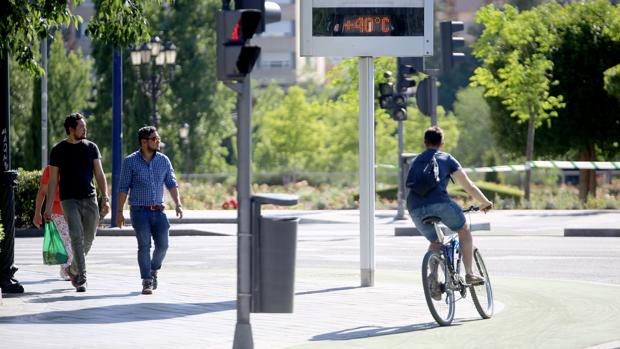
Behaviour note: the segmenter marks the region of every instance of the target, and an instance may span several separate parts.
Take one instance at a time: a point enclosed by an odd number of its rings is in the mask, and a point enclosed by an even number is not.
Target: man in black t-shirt
[[[80,113],[73,113],[66,117],[64,125],[68,138],[54,145],[51,151],[50,158],[50,175],[48,187],[48,197],[54,197],[58,189],[65,219],[68,225],[74,257],[74,262],[67,273],[78,293],[86,291],[86,272],[85,257],[88,253],[92,245],[100,217],[104,216],[109,212],[110,208],[106,179],[101,164],[101,155],[96,144],[86,140],[87,131],[85,119]],[[103,196],[101,211],[99,211],[95,188],[92,183],[93,175]],[[47,222],[51,219],[51,211],[53,200],[48,200],[44,215]],[[60,181],[57,180],[60,173]]]

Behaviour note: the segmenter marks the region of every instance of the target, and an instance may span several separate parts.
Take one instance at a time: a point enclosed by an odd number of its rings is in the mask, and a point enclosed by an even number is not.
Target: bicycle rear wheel
[[[473,264],[474,272],[482,276],[485,280],[484,284],[470,287],[472,298],[476,308],[482,318],[487,319],[493,315],[494,310],[493,293],[489,275],[481,255],[478,249],[475,249],[474,254],[474,262]]]
[[[455,312],[454,292],[446,287],[449,277],[447,267],[441,253],[436,251],[428,251],[424,257],[422,264],[422,280],[424,292],[427,304],[433,317],[439,325],[444,326],[450,325],[454,318]]]

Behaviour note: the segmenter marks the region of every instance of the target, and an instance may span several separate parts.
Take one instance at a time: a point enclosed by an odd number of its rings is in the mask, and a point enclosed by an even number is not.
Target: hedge
[[[475,183],[487,198],[492,201],[497,200],[505,200],[510,199],[514,200],[517,204],[521,202],[524,195],[523,191],[515,187],[489,182],[479,181]],[[468,198],[469,196],[461,187],[455,184],[450,184],[448,187],[449,196],[453,198],[464,199]],[[397,190],[397,186],[376,191],[378,196],[389,200],[396,200]]]
[[[32,226],[32,219],[34,215],[36,195],[38,194],[40,178],[42,174],[42,170],[28,171],[21,169],[17,169],[18,175],[18,185],[15,189],[15,226],[20,228]]]

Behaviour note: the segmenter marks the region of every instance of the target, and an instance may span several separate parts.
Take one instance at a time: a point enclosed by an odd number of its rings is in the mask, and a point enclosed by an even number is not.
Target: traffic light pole
[[[359,150],[360,222],[360,253],[361,275],[361,286],[374,286],[374,273],[375,269],[374,248],[375,179],[374,164],[375,159],[374,148],[374,69],[372,57],[360,57],[359,62]]]
[[[237,266],[237,320],[234,337],[233,349],[253,349],[253,339],[250,321],[251,299],[251,165],[251,115],[252,109],[251,100],[250,75],[247,76],[237,84],[227,83],[226,85],[239,93],[237,101],[237,149],[238,153],[237,174],[238,209]]]
[[[401,156],[404,150],[404,128],[403,121],[399,120],[398,123],[398,127],[397,131],[398,135],[398,152],[397,156],[398,166],[398,177],[397,210],[397,214],[394,219],[397,220],[402,220],[407,219],[404,217],[405,195],[404,170],[404,165],[402,161]]]

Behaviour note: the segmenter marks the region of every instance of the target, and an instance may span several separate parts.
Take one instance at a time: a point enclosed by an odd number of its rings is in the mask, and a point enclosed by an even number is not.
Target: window
[[[267,24],[265,28],[265,32],[260,35],[264,36],[294,36],[294,21],[281,21],[278,22]]]
[[[275,68],[294,68],[293,59],[293,55],[289,52],[262,52],[260,60],[260,67],[264,69]]]

